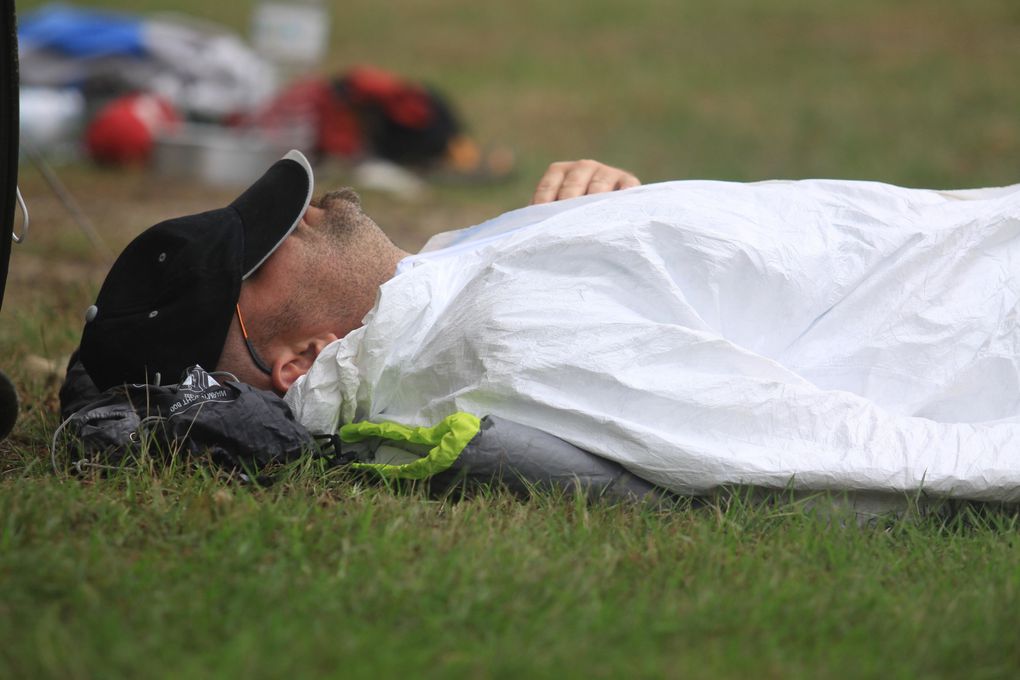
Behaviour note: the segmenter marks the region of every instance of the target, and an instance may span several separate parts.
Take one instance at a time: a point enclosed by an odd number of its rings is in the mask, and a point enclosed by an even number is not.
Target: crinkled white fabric
[[[835,181],[781,181],[750,184],[694,181],[668,183],[519,210],[465,231],[440,235],[429,244],[447,249],[413,258],[383,288],[363,327],[329,346],[286,397],[302,422],[314,430],[331,431],[339,422],[383,418],[411,424],[432,424],[454,411],[497,415],[552,433],[588,451],[618,461],[643,478],[683,493],[705,493],[724,483],[813,490],[917,492],[977,499],[1020,500],[1020,187],[949,192],[904,189],[876,183]]]

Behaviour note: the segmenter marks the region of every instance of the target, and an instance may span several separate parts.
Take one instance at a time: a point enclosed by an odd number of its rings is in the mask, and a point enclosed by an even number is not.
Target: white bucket
[[[319,0],[261,0],[255,7],[252,26],[252,43],[257,52],[281,66],[296,69],[312,67],[321,62],[326,53],[329,34],[329,14],[325,5]]]
[[[195,179],[209,184],[221,186],[246,186],[259,177],[267,168],[287,151],[256,133],[234,130],[213,125],[188,124],[179,128],[176,132],[158,137],[156,141],[154,153],[154,168],[157,174],[165,177],[185,179]]]

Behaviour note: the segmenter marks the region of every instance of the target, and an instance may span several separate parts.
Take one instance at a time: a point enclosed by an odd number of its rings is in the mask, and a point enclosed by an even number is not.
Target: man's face
[[[271,337],[319,330],[340,319],[343,290],[342,273],[339,262],[344,248],[351,239],[353,228],[345,217],[346,205],[334,192],[308,208],[293,232],[242,287],[240,302],[245,316],[253,319],[251,332],[264,340]],[[332,330],[338,335],[345,333],[345,329],[338,327]]]
[[[374,299],[374,289],[367,300],[364,293],[364,276],[358,273],[371,258],[371,232],[383,233],[362,213],[358,196],[348,189],[329,193],[310,206],[293,232],[243,285],[238,302],[250,337],[257,352],[272,366],[275,358],[301,347],[322,346],[323,342],[343,336],[358,325]],[[244,344],[236,324],[227,339],[228,350]]]

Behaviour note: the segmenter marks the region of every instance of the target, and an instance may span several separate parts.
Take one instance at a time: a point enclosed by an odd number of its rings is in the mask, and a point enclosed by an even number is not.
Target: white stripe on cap
[[[242,281],[246,280],[252,274],[271,256],[296,228],[305,214],[309,206],[314,190],[314,176],[312,168],[307,159],[302,152],[296,149],[292,149],[280,160],[291,160],[298,163],[306,172],[309,180],[307,194],[304,200],[303,206],[295,220],[278,242],[270,249],[264,257],[260,260],[247,272],[242,277]]]

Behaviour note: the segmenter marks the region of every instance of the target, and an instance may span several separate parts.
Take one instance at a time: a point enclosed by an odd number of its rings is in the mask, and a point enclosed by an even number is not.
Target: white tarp
[[[1020,187],[949,192],[904,189],[876,183],[837,181],[779,181],[750,184],[692,181],[654,185],[515,211],[468,230],[439,235],[384,286],[363,327],[329,346],[286,398],[303,422],[316,431],[364,418],[430,425],[454,411],[497,415],[547,431],[593,453],[618,461],[639,476],[677,491],[702,493],[729,482],[784,489],[916,492],[979,499],[1020,500]]]

